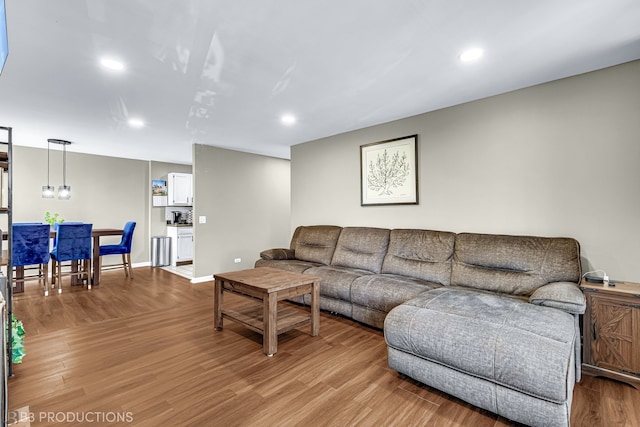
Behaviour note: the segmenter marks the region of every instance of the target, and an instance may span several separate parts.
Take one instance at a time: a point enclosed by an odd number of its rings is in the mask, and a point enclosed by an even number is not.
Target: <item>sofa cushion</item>
[[[578,242],[570,238],[554,238],[461,233],[456,236],[455,250],[452,268],[451,285],[463,286],[503,293],[527,296],[539,287],[552,282],[580,282],[580,254]]]
[[[365,275],[371,275],[372,273],[368,271],[336,266],[324,266],[312,267],[304,272],[307,274],[321,278],[320,287],[320,295],[345,301],[351,303],[351,286],[354,280]]]
[[[388,346],[471,375],[488,380],[521,392],[557,403],[566,402],[569,383],[573,378],[573,368],[568,361],[572,360],[575,340],[578,339],[572,315],[553,308],[537,306],[516,298],[462,288],[442,287],[424,293],[390,311],[383,326]]]
[[[398,305],[415,297],[424,292],[440,286],[439,284],[405,276],[386,274],[377,274],[360,277],[353,281],[351,288],[351,303],[381,311],[386,313]]]
[[[264,267],[270,267],[300,273],[302,273],[308,269],[319,265],[321,264],[305,261],[295,260],[276,260],[260,259],[255,262],[255,268]]]
[[[406,276],[446,285],[450,284],[451,266],[455,243],[455,233],[414,229],[395,229],[390,231],[390,238],[388,250],[384,260],[381,272]]]
[[[336,245],[339,236],[342,228],[337,226],[302,226],[297,228],[292,239],[292,249],[294,249],[296,258],[303,261],[307,261],[326,265],[330,264]]]
[[[389,229],[362,227],[347,227],[342,229],[336,247],[331,264],[335,266],[347,267],[365,270],[376,273],[380,273],[382,267],[382,263],[388,247],[389,241]]]

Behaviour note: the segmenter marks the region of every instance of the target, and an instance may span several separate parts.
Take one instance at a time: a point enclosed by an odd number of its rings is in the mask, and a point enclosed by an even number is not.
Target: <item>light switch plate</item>
[[[201,224],[205,224],[206,222],[206,216],[199,216],[199,223]]]

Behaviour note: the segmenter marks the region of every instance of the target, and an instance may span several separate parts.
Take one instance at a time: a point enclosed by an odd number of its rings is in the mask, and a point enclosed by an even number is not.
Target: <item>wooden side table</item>
[[[627,383],[640,390],[640,283],[616,281],[615,286],[591,283],[583,281],[580,287],[586,295],[586,311],[583,317],[583,359],[582,370],[585,374],[603,376]]]

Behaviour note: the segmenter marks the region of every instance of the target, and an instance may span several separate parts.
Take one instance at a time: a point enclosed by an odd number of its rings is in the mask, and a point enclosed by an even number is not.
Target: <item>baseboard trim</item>
[[[195,283],[193,284],[200,283],[209,282],[214,280],[213,275],[206,275],[208,276],[195,277],[191,279],[191,283]]]

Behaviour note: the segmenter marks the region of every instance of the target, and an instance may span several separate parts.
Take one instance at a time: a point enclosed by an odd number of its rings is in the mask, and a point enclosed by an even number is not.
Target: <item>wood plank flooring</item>
[[[62,295],[41,296],[37,284],[28,282],[25,293],[14,298],[14,312],[24,323],[26,331],[26,355],[22,364],[14,365],[14,377],[9,380],[9,409],[29,406],[33,426],[87,425],[184,426],[499,426],[513,425],[509,421],[418,383],[389,369],[382,332],[327,313],[321,313],[320,336],[310,337],[307,326],[279,336],[278,353],[271,358],[263,356],[261,336],[229,321],[222,332],[213,329],[213,282],[192,284],[188,280],[158,268],[136,268],[134,280],[125,279],[122,271],[104,272],[101,284],[90,291],[64,283]],[[587,377],[575,388],[572,416],[572,426],[640,426],[640,392],[627,385],[606,379]],[[229,295],[225,302],[242,303],[242,298]]]

